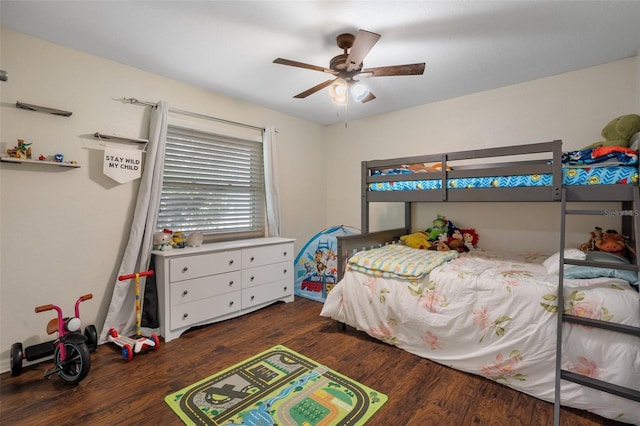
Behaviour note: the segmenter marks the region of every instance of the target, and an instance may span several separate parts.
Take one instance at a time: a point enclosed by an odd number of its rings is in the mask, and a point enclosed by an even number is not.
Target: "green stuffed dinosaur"
[[[603,146],[616,146],[629,147],[631,138],[635,133],[640,132],[640,115],[634,114],[629,114],[620,116],[612,120],[604,127],[601,134],[604,139],[605,140],[597,142],[585,147],[585,149]]]

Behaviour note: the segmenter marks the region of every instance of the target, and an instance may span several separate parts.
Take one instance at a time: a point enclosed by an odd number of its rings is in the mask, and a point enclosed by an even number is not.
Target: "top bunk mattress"
[[[606,185],[615,184],[633,184],[638,182],[639,175],[637,166],[610,166],[608,167],[571,167],[562,169],[562,181],[564,186]],[[446,180],[448,189],[479,188],[502,188],[548,186],[552,186],[552,174],[530,174],[522,175],[452,178]],[[442,189],[442,180],[436,172],[433,179],[408,180],[370,183],[367,188],[371,191],[397,191]],[[395,171],[387,171],[384,175],[397,174],[407,174],[399,169]]]
[[[441,189],[444,181],[448,189],[493,188],[546,187],[553,186],[553,174],[544,172],[539,168],[532,171],[519,173],[519,166],[504,175],[487,175],[481,172],[477,176],[449,177],[451,168],[447,167],[446,179],[443,179],[442,173],[426,164],[411,164],[381,169],[371,170],[371,176],[402,176],[397,179],[369,182],[366,188],[370,191],[405,191]],[[561,157],[562,186],[576,186],[636,184],[639,180],[637,151],[621,147],[598,147],[581,150],[564,152]],[[420,177],[412,178],[413,173],[420,173]],[[552,160],[546,164],[553,164]]]

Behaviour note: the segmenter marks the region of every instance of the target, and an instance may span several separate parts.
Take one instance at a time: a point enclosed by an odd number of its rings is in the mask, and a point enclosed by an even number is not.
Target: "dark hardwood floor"
[[[163,401],[165,396],[266,349],[281,344],[387,395],[390,399],[373,417],[367,425],[553,425],[553,405],[523,394],[491,381],[444,367],[373,339],[361,332],[348,328],[345,332],[339,331],[335,321],[319,316],[322,304],[298,297],[294,303],[278,303],[243,317],[195,329],[168,343],[162,343],[158,351],[137,355],[128,364],[122,360],[119,347],[112,344],[101,345],[92,356],[92,366],[88,377],[77,386],[66,385],[57,377],[47,380],[43,379],[44,370],[53,364],[49,361],[25,368],[21,376],[13,377],[8,373],[0,375],[0,423],[4,425],[76,424],[89,425],[139,424],[180,425],[181,421]],[[565,425],[622,425],[587,412],[562,408],[561,423]]]

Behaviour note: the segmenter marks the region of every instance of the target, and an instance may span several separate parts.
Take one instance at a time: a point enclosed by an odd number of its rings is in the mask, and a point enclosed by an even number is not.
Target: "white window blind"
[[[167,134],[162,192],[156,230],[168,229],[188,233],[195,231],[203,231],[206,240],[214,240],[256,237],[262,237],[265,233],[265,195],[264,172],[262,143],[252,140],[222,136],[206,132],[169,125]]]

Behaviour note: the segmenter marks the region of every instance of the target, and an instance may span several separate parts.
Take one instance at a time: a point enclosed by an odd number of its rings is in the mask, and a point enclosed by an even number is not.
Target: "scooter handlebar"
[[[83,301],[89,300],[93,298],[93,296],[90,292],[89,294],[84,295],[80,297],[80,300]]]
[[[118,277],[118,280],[121,281],[131,279],[136,277],[136,275],[139,275],[141,277],[145,276],[149,276],[154,275],[154,271],[152,270],[148,270],[150,271],[140,272],[138,274],[134,274],[122,275]]]

